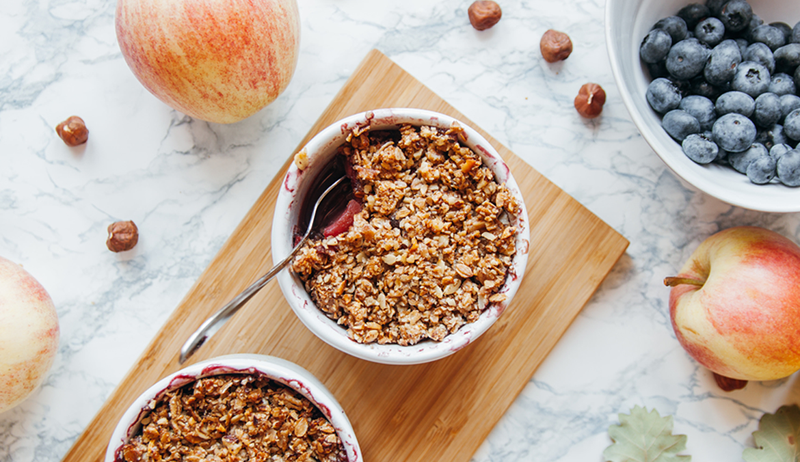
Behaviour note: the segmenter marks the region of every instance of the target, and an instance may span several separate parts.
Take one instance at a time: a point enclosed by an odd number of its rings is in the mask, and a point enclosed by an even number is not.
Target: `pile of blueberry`
[[[752,10],[746,0],[706,0],[705,4],[693,3],[681,9],[676,15],[660,19],[640,44],[640,58],[646,64],[652,80],[647,89],[646,98],[650,106],[662,116],[662,126],[667,133],[682,145],[683,152],[697,164],[718,163],[728,165],[747,176],[755,184],[766,184],[775,179],[788,186],[800,186],[800,95],[800,21],[794,27],[782,22],[765,24]]]

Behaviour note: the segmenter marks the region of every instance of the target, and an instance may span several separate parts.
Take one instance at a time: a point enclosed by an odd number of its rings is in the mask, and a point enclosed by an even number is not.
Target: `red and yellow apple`
[[[272,102],[287,87],[295,70],[299,48],[300,25],[296,0],[118,0],[116,12],[116,34],[123,57],[139,81],[154,95],[173,108],[195,118],[218,123],[232,123],[248,117]]]
[[[58,347],[59,333],[58,318],[51,298],[42,286],[26,271],[20,266],[0,256],[0,413],[17,405],[40,385],[52,364]]]
[[[732,379],[764,381],[786,377],[800,369],[800,247],[782,235],[759,227],[734,227],[714,234],[699,245],[676,277],[666,278],[664,283],[672,287],[669,299],[670,313],[673,327],[680,344],[698,362],[718,375]]]

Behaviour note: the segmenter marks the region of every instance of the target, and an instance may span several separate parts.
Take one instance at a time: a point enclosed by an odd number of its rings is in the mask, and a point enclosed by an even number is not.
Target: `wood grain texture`
[[[392,366],[375,364],[344,355],[316,338],[297,319],[284,299],[276,281],[272,281],[191,358],[189,363],[229,353],[257,353],[277,356],[297,363],[316,375],[335,395],[352,421],[366,461],[468,461],[617,261],[628,246],[627,240],[375,49],[371,51],[299,145],[298,150],[321,129],[344,116],[380,107],[416,107],[446,113],[471,125],[491,142],[508,164],[525,196],[531,227],[531,249],[524,280],[510,307],[492,328],[476,342],[444,360],[417,366]],[[65,457],[66,462],[102,461],[113,428],[129,404],[155,381],[179,369],[178,357],[181,344],[205,319],[269,269],[273,263],[269,243],[274,205],[281,181],[294,153],[286,153],[287,161],[192,288]]]

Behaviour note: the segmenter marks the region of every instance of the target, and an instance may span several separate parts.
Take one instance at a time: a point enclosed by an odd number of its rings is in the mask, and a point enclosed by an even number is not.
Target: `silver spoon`
[[[201,345],[218,331],[227,320],[231,317],[253,296],[261,289],[276,275],[289,264],[306,242],[311,232],[320,203],[326,196],[347,178],[341,177],[328,187],[315,202],[309,222],[305,233],[300,241],[286,258],[277,264],[268,272],[252,284],[210,317],[189,337],[182,347],[180,353],[179,363],[183,364]]]

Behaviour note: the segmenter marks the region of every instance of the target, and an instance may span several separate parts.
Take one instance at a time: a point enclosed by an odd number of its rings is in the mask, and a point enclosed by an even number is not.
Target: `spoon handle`
[[[180,350],[179,364],[183,364],[201,345],[218,331],[230,317],[231,317],[252,297],[282,270],[289,264],[305,243],[307,237],[306,235],[287,257],[272,268],[264,275],[239,294],[223,307],[201,324],[197,330],[189,337]]]
[[[346,177],[340,177],[324,191],[316,201],[305,233],[299,243],[295,245],[291,253],[268,272],[252,284],[205,321],[187,340],[182,347],[180,352],[179,363],[183,364],[204,342],[216,333],[229,318],[241,308],[245,303],[271,280],[274,276],[288,265],[304,245],[308,239],[315,221],[318,209],[324,198],[336,188],[345,181]]]

